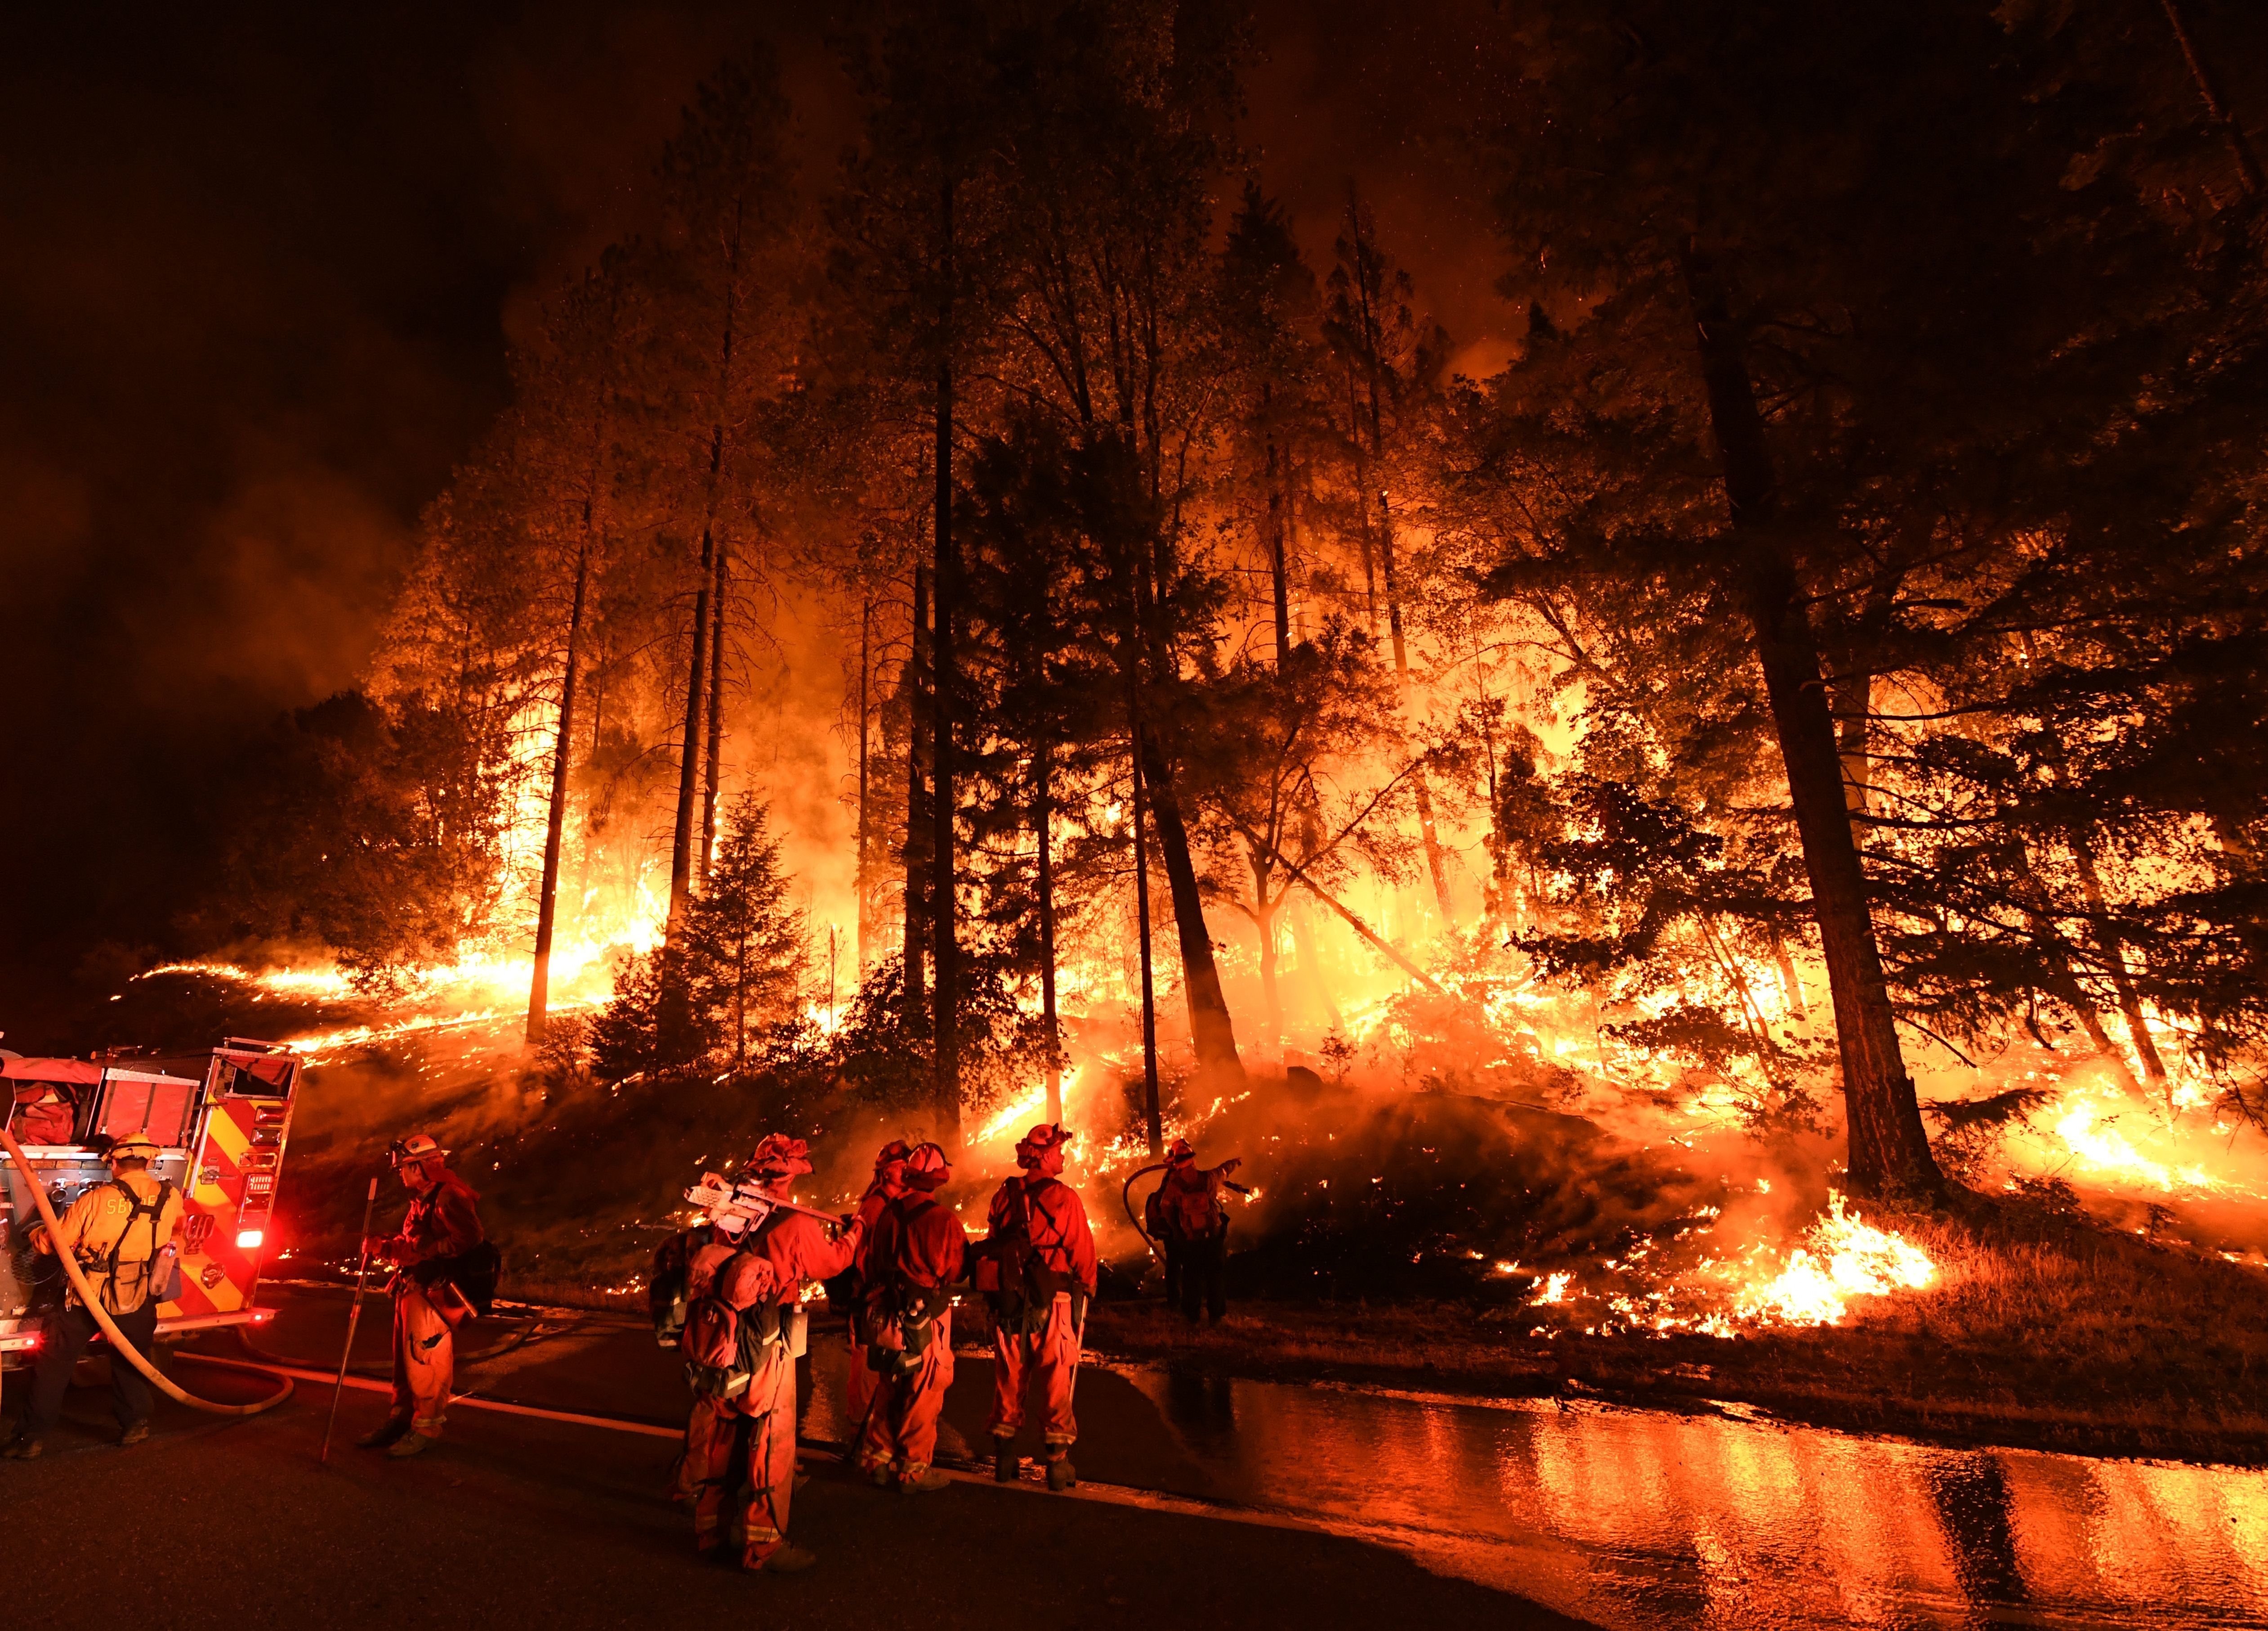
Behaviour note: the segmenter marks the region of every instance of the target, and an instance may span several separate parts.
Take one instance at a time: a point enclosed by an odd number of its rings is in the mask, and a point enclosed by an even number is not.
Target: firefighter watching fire
[[[847,1420],[854,1423],[865,1422],[873,1400],[876,1375],[867,1350],[873,1335],[865,1328],[865,1310],[867,1291],[873,1279],[870,1267],[877,1224],[886,1206],[907,1193],[904,1167],[909,1148],[902,1139],[887,1142],[876,1155],[873,1179],[856,1213],[863,1232],[851,1268],[830,1288],[830,1299],[845,1311],[848,1349],[846,1377]]]
[[[1194,1325],[1203,1314],[1216,1325],[1226,1314],[1225,1272],[1229,1221],[1220,1194],[1241,1161],[1232,1157],[1211,1170],[1198,1167],[1196,1150],[1185,1138],[1176,1138],[1167,1151],[1165,1178],[1148,1202],[1148,1220],[1166,1254],[1166,1299]]]
[[[1035,1126],[1015,1148],[1021,1173],[1005,1181],[989,1205],[987,1239],[981,1249],[979,1289],[990,1294],[995,1316],[995,1401],[990,1431],[995,1440],[995,1477],[1001,1482],[1013,1482],[1018,1470],[1012,1441],[1025,1422],[1027,1392],[1036,1384],[1045,1400],[1044,1438],[1048,1485],[1058,1492],[1077,1484],[1070,1451],[1078,1434],[1072,1402],[1086,1306],[1096,1289],[1097,1253],[1083,1202],[1074,1190],[1059,1181],[1070,1135],[1057,1124]]]
[[[392,1144],[388,1152],[392,1165],[413,1197],[400,1232],[388,1238],[366,1243],[371,1257],[394,1263],[393,1391],[389,1417],[381,1426],[356,1441],[364,1448],[385,1448],[394,1458],[418,1455],[442,1436],[453,1377],[454,1329],[475,1311],[451,1272],[486,1243],[475,1193],[445,1164],[447,1155],[430,1135],[418,1132]]]
[[[944,1151],[927,1142],[908,1154],[902,1164],[903,1192],[881,1209],[873,1238],[865,1249],[868,1264],[865,1326],[873,1339],[869,1357],[876,1378],[858,1452],[858,1466],[876,1486],[910,1495],[940,1490],[950,1483],[932,1465],[939,1414],[954,1375],[950,1285],[961,1275],[968,1241],[957,1216],[932,1197],[952,1176]]]
[[[817,1562],[814,1554],[786,1539],[796,1470],[797,1395],[796,1361],[805,1353],[806,1325],[801,1304],[804,1288],[836,1276],[850,1265],[863,1231],[853,1216],[835,1240],[821,1219],[785,1204],[775,1207],[747,1230],[730,1259],[718,1265],[688,1315],[682,1344],[697,1397],[687,1434],[685,1480],[694,1491],[696,1549],[707,1555],[725,1541],[736,1547],[742,1569],[778,1573],[798,1572]],[[813,1170],[806,1141],[775,1133],[762,1140],[739,1179],[761,1210],[766,1200],[791,1204],[793,1179]]]
[[[59,1221],[63,1242],[82,1266],[90,1286],[124,1336],[147,1355],[154,1341],[159,1304],[173,1293],[165,1281],[178,1278],[176,1241],[186,1209],[178,1188],[152,1176],[149,1169],[160,1150],[146,1132],[121,1137],[108,1150],[112,1180],[86,1189]],[[35,1367],[31,1399],[18,1436],[1,1452],[11,1459],[32,1459],[42,1453],[44,1436],[56,1424],[72,1372],[97,1331],[94,1317],[73,1293]],[[149,1384],[130,1363],[114,1360],[111,1385],[122,1447],[147,1439],[153,1400]],[[54,1256],[59,1248],[42,1225],[32,1232],[35,1250]]]

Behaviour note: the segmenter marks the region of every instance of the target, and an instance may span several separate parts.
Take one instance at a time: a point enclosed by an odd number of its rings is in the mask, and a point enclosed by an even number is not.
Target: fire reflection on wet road
[[[1492,1405],[1128,1370],[1119,1373],[1149,1399],[1207,1485],[1189,1491],[1359,1527],[1381,1535],[1429,1564],[1611,1627],[2128,1625],[2160,1627],[2268,1625],[2268,1472],[2104,1460],[2007,1450],[1956,1451],[1755,1422],[1532,1400]]]

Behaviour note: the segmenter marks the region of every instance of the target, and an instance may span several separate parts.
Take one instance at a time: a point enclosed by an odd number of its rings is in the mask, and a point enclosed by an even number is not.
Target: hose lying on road
[[[36,1172],[12,1134],[0,1127],[0,1142],[23,1177],[74,1290],[109,1341],[114,1355],[122,1356],[167,1397],[195,1409],[225,1416],[249,1416],[269,1410],[291,1397],[296,1385],[289,1377],[279,1378],[280,1386],[272,1396],[245,1405],[229,1405],[202,1399],[185,1392],[162,1373],[119,1329],[80,1269],[74,1253],[63,1248],[62,1229]]]

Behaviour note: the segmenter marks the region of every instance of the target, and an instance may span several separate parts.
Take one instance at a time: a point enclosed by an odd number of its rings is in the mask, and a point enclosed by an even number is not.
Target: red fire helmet
[[[1197,1151],[1185,1137],[1176,1137],[1166,1151],[1168,1164],[1180,1164],[1195,1161]]]
[[[812,1172],[808,1145],[806,1140],[775,1132],[765,1136],[756,1146],[745,1169],[748,1174],[770,1181]]]
[[[951,1170],[945,1151],[935,1142],[924,1142],[908,1152],[904,1157],[904,1181],[911,1187],[925,1191],[933,1191],[950,1180]]]
[[[875,1158],[873,1170],[876,1177],[880,1178],[891,1164],[905,1161],[910,1153],[909,1145],[903,1139],[893,1139],[881,1147]]]
[[[1014,1148],[1019,1165],[1053,1173],[1061,1172],[1064,1161],[1064,1147],[1074,1135],[1057,1124],[1042,1124],[1034,1128]]]

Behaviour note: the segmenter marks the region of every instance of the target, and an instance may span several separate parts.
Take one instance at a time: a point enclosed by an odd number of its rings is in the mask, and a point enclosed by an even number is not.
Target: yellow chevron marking
[[[216,1109],[208,1120],[207,1145],[225,1155],[232,1164],[240,1165],[244,1153],[249,1146],[249,1136],[225,1106]]]

